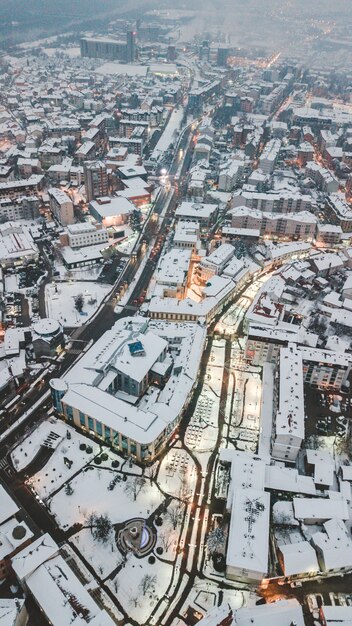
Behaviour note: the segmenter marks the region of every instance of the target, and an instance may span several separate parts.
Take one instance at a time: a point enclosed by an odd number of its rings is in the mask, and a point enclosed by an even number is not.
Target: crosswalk
[[[13,476],[15,473],[14,469],[11,467],[10,467],[6,458],[2,458],[0,461],[0,473],[1,471],[9,476]]]

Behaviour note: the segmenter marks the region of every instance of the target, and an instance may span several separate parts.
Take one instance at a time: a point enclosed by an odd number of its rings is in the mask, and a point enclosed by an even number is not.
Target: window
[[[88,426],[89,430],[94,431],[94,426],[93,419],[89,417],[88,418]]]
[[[73,420],[73,411],[72,407],[68,406],[66,408],[66,414],[70,422],[71,421]]]
[[[102,436],[102,426],[101,422],[97,421],[96,422],[96,431],[99,436]]]
[[[131,441],[130,444],[130,453],[135,455],[136,453],[137,448],[136,447],[136,443]]]
[[[86,424],[85,415],[81,412],[79,412],[80,425],[83,426],[87,425]]]

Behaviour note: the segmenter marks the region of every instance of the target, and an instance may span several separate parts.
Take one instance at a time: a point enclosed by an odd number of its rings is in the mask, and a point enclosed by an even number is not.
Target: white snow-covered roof
[[[352,465],[342,465],[341,468],[342,476],[344,480],[347,480],[352,482]]]
[[[26,522],[18,522],[16,518],[12,517],[4,523],[0,525],[0,561],[4,558],[9,556],[25,542],[33,537],[33,533],[25,523]]]
[[[276,416],[276,435],[280,435],[295,436],[304,440],[304,402],[303,375],[302,356],[295,345],[290,345],[289,347],[280,349],[279,392],[279,409]]]
[[[351,626],[352,622],[352,607],[346,606],[334,606],[324,605],[321,607],[321,611],[327,626],[333,626],[337,624],[340,626]]]
[[[293,501],[296,520],[304,520],[309,523],[311,521],[329,520],[335,518],[343,520],[347,520],[349,517],[348,506],[347,501],[343,498],[303,498],[295,497]]]
[[[323,450],[318,450],[306,449],[307,461],[308,465],[314,465],[314,484],[319,485],[332,486],[334,481],[334,463],[330,453]]]
[[[217,248],[208,256],[201,262],[204,264],[208,264],[216,266],[220,266],[227,262],[231,259],[235,252],[235,248],[230,244],[222,244]]]
[[[322,556],[324,563],[325,570],[347,567],[348,568],[352,567],[352,542],[345,524],[341,519],[334,518],[324,523],[324,532],[315,533],[312,537],[312,542],[319,550]]]
[[[50,197],[51,197],[60,205],[67,203],[72,203],[72,202],[69,196],[62,190],[58,188],[53,187],[48,189],[48,193]]]
[[[316,495],[316,489],[313,478],[299,474],[297,469],[294,468],[282,467],[282,465],[267,465],[265,469],[265,489],[272,489],[278,491],[283,491],[308,495]]]
[[[215,204],[207,204],[199,203],[184,201],[177,208],[175,212],[176,218],[188,219],[189,218],[196,218],[200,220],[209,220],[213,214],[217,211],[219,205]]]
[[[46,533],[33,542],[28,546],[18,553],[12,558],[12,567],[18,578],[22,581],[32,574],[38,567],[58,553],[58,546],[49,534]]]
[[[15,502],[7,492],[1,484],[0,486],[0,524],[4,523],[7,520],[15,515],[19,510],[19,508]]]
[[[44,319],[39,320],[32,325],[32,329],[36,334],[45,336],[52,335],[56,335],[61,329],[60,323],[56,320],[51,319],[47,318],[42,318]]]
[[[6,599],[0,598],[0,626],[16,626],[19,622],[17,621],[20,613],[22,611],[25,600],[20,598],[16,598]]]
[[[188,272],[192,253],[191,249],[186,249],[172,248],[170,251],[165,253],[160,259],[155,276],[157,282],[161,284],[170,285],[184,285],[186,276]]]
[[[350,363],[349,355],[339,352],[315,348],[311,348],[306,346],[300,346],[299,350],[301,354],[303,361],[307,361],[312,362],[328,364],[331,366],[336,365],[347,369],[349,367]]]
[[[137,316],[132,318],[122,318],[90,348],[64,378],[68,389],[63,398],[63,403],[74,408],[104,424],[113,430],[144,444],[152,443],[164,430],[169,423],[174,423],[179,416],[196,378],[205,338],[206,329],[194,324],[179,324],[161,321],[154,321]],[[138,396],[134,396],[134,403],[129,403],[123,395],[107,391],[112,379],[117,377],[118,372],[128,375],[134,380],[142,381],[147,374],[159,360],[159,357],[168,358],[167,350],[175,341],[175,332],[177,336],[177,353],[173,352],[173,366],[169,379],[155,401],[139,406]],[[130,347],[138,346],[139,355],[133,356]]]
[[[53,626],[82,626],[93,623],[100,626],[113,626],[115,623],[104,610],[104,621],[91,621],[102,612],[91,596],[66,563],[64,559],[58,555],[42,564],[26,579],[26,583],[36,601]]]
[[[305,626],[302,609],[297,600],[293,599],[289,599],[257,606],[240,609],[236,611],[233,626],[292,626],[293,622],[297,626]]]
[[[315,550],[308,541],[299,542],[279,545],[279,549],[282,553],[283,559],[284,574],[287,576],[317,572],[319,571],[319,566]]]
[[[268,563],[269,524],[270,512],[270,495],[262,490],[247,488],[245,489],[235,488],[233,496],[228,545],[226,559],[227,566],[239,570],[246,570],[250,572],[255,572],[261,577],[267,573]]]
[[[217,626],[223,622],[224,624],[226,620],[232,613],[232,609],[227,602],[219,607],[217,606],[207,611],[205,616],[197,623],[201,626]]]
[[[95,211],[96,213],[100,215],[102,219],[109,217],[113,217],[121,215],[130,214],[134,212],[135,206],[126,198],[120,195],[121,196],[117,196],[105,197],[99,198],[90,202],[89,207]]]
[[[342,267],[343,266],[343,262],[340,256],[336,253],[328,253],[318,254],[311,257],[311,263],[314,264],[318,272],[321,271],[325,271]]]

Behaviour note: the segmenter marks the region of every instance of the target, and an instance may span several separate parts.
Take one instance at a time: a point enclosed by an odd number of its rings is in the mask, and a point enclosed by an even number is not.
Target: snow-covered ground
[[[80,532],[69,539],[77,548],[92,567],[100,578],[103,579],[110,575],[123,561],[123,557],[117,547],[113,531],[108,539],[105,543],[101,542],[98,543],[94,538],[90,528],[83,528]]]
[[[50,510],[55,516],[59,525],[64,528],[70,527],[77,522],[85,525],[87,518],[91,513],[106,514],[113,524],[123,522],[135,517],[147,518],[163,501],[163,496],[155,484],[147,481],[135,500],[133,496],[126,491],[136,479],[134,476],[128,476],[127,481],[118,483],[112,491],[107,488],[116,474],[114,470],[91,465],[87,467],[69,482],[73,490],[72,495],[66,495],[65,489],[62,489],[50,499]]]
[[[65,435],[66,436],[67,429],[64,423],[53,417],[40,423],[11,453],[11,458],[14,466],[17,471],[23,470],[34,458],[50,435],[50,433],[54,433],[57,437],[50,437],[50,441],[49,448],[57,448]]]
[[[176,497],[178,497],[183,488],[183,486],[186,482],[187,488],[187,495],[191,495],[194,491],[196,480],[196,472],[195,465],[193,461],[186,451],[176,448],[172,448],[165,456],[161,463],[158,478],[158,483],[160,487],[164,492]]]
[[[147,623],[150,615],[156,604],[166,595],[171,579],[173,566],[157,559],[154,564],[149,564],[148,559],[139,559],[131,554],[127,559],[125,567],[123,567],[116,577],[118,589],[117,595],[121,603],[130,616],[139,624]],[[143,594],[143,578],[147,575],[153,579],[147,592]]]
[[[30,479],[31,486],[42,499],[46,499],[49,495],[58,489],[68,480],[90,462],[99,451],[100,446],[72,429],[62,422],[57,423],[64,427],[66,436],[61,442],[43,469],[41,470]],[[84,443],[92,449],[91,453],[80,449],[80,445]],[[27,447],[30,445],[27,439],[24,443]],[[69,432],[70,440],[66,437]]]
[[[64,327],[73,327],[80,326],[90,318],[98,309],[102,301],[110,291],[111,287],[104,285],[91,282],[78,282],[51,283],[45,286],[45,299],[47,316],[60,322]],[[75,297],[82,294],[84,301],[83,309],[81,314],[75,309]]]

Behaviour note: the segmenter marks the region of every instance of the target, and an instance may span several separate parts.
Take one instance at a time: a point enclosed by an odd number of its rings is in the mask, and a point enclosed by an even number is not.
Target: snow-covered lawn
[[[175,530],[170,520],[169,520],[167,516],[163,516],[163,523],[161,527],[157,527],[157,541],[154,549],[154,553],[159,547],[163,549],[162,558],[169,561],[174,561],[176,557],[177,548],[180,536],[180,525],[177,525]]]
[[[58,422],[64,426],[65,434],[69,432],[71,436],[70,440],[65,436],[43,469],[36,474],[30,479],[30,483],[37,493],[43,499],[47,498],[50,494],[61,487],[65,481],[69,480],[73,475],[81,470],[85,465],[89,463],[100,450],[100,446],[89,439],[78,433],[66,424]],[[80,450],[80,444],[84,444],[92,448],[93,452],[88,454],[86,450]]]
[[[194,462],[185,451],[173,448],[166,454],[161,463],[158,476],[158,483],[160,487],[164,492],[177,497],[180,495],[184,484],[187,484],[187,489],[189,496],[193,493],[196,481],[196,470]]]
[[[63,326],[68,327],[80,326],[90,318],[96,311],[99,307],[102,301],[110,291],[112,287],[92,282],[81,282],[56,283],[51,283],[45,286],[45,298],[47,317],[58,320]],[[75,309],[75,297],[82,294],[84,301],[82,315]]]
[[[64,423],[53,417],[40,423],[11,453],[11,458],[14,466],[17,471],[21,471],[34,459],[40,448],[51,433],[54,433],[59,436],[55,439],[54,437],[50,437],[50,447],[55,448],[59,445],[62,440],[66,435],[67,429]]]
[[[119,565],[124,560],[116,545],[115,538],[115,533],[112,531],[110,536],[106,543],[100,542],[94,539],[91,531],[89,528],[83,528],[80,532],[70,538],[87,562],[91,565],[99,577],[103,579],[110,575]]]
[[[116,593],[114,589],[114,582],[109,586],[116,595],[128,614],[139,624],[143,624],[147,622],[150,615],[154,608],[167,592],[171,580],[172,574],[173,566],[156,559],[155,564],[149,564],[148,558],[138,559],[134,555],[130,554],[127,559],[125,567],[121,569],[115,579],[118,591]],[[150,576],[152,579],[149,589],[143,594],[143,580],[146,575]]]
[[[147,518],[163,501],[163,496],[155,484],[147,480],[135,500],[131,494],[125,491],[131,488],[131,483],[137,479],[133,476],[129,476],[126,482],[122,481],[116,484],[113,490],[108,489],[109,484],[116,474],[113,470],[109,470],[94,466],[85,467],[83,472],[73,478],[70,482],[73,491],[72,495],[66,495],[65,489],[61,489],[50,501],[50,510],[55,516],[59,525],[63,527],[69,527],[76,523],[85,525],[87,517],[92,513],[99,515],[106,514],[109,518],[112,524],[123,522],[135,517]]]

